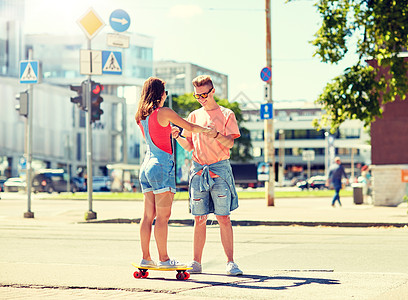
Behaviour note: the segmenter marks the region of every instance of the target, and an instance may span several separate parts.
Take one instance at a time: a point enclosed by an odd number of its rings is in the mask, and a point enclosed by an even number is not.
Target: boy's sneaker
[[[189,267],[193,268],[190,270],[188,270],[189,273],[196,274],[202,273],[202,265],[198,262],[193,260],[192,262],[188,264],[188,268]]]
[[[158,263],[158,267],[161,268],[180,268],[187,267],[187,265],[183,263],[181,263],[174,259],[169,259],[169,260],[162,262],[161,261]]]
[[[152,260],[150,260],[142,259],[139,265],[141,266],[139,267],[157,267],[156,263]]]
[[[226,269],[227,275],[231,275],[235,276],[239,275],[243,275],[242,269],[241,271],[238,266],[235,262],[230,261],[230,262],[227,263]]]

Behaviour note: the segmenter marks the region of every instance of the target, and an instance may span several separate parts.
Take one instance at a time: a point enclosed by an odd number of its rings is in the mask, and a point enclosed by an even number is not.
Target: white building
[[[21,169],[20,163],[25,153],[25,118],[19,116],[15,108],[15,95],[27,89],[27,85],[19,83],[19,61],[27,59],[28,48],[32,50],[34,60],[39,60],[41,67],[40,76],[43,80],[34,86],[34,98],[32,102],[34,107],[33,122],[33,156],[34,168],[64,168],[71,171],[71,175],[75,175],[86,167],[86,156],[85,113],[77,108],[69,99],[77,95],[68,85],[78,85],[88,77],[80,74],[80,49],[87,49],[87,39],[83,36],[24,35],[24,0],[0,0],[0,153],[0,176],[19,176]],[[92,50],[122,51],[122,75],[112,75],[92,76],[92,80],[102,83],[105,87],[101,95],[104,100],[101,107],[104,112],[100,120],[93,124],[93,143],[94,175],[107,174],[106,165],[118,163],[139,163],[140,131],[136,126],[134,116],[141,87],[145,79],[153,75],[153,38],[135,33],[130,33],[130,47],[126,49],[106,47],[106,33],[101,32],[92,41]]]
[[[346,121],[332,137],[334,141],[331,154],[328,138],[325,134],[326,130],[317,131],[311,122],[321,116],[321,108],[312,103],[303,101],[275,101],[273,105],[274,113],[274,126],[275,136],[274,143],[276,163],[283,166],[285,176],[288,180],[295,176],[306,176],[307,164],[302,155],[304,150],[313,150],[315,154],[314,159],[311,163],[311,175],[324,175],[327,168],[334,156],[339,156],[351,176],[358,174],[357,167],[366,164],[370,164],[370,147],[367,143],[369,137],[363,127],[363,123],[356,120]],[[251,102],[243,93],[235,98],[241,105],[245,121],[243,126],[250,131],[252,144],[252,153],[255,163],[264,161],[264,126],[265,121],[260,118],[260,103]]]
[[[171,94],[181,95],[194,92],[194,88],[192,84],[192,80],[199,75],[210,75],[214,85],[216,95],[222,99],[228,99],[228,76],[224,74],[187,62],[163,61],[154,61],[154,75],[166,81],[166,87]]]

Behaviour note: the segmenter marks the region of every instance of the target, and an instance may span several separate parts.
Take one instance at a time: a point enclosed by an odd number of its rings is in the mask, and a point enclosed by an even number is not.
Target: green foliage
[[[221,99],[214,95],[214,98],[218,104],[222,106],[230,109],[234,112],[238,125],[240,129],[241,136],[237,139],[236,139],[233,147],[231,150],[231,160],[236,161],[244,162],[252,159],[251,150],[252,146],[249,131],[244,127],[240,125],[243,123],[243,115],[238,103],[231,103],[226,99]],[[173,97],[173,110],[177,112],[181,116],[186,119],[189,113],[201,107],[201,104],[194,98],[192,93]]]
[[[337,63],[345,57],[352,43],[356,45],[355,51],[360,59],[356,64],[345,69],[343,74],[335,78],[327,84],[324,91],[317,100],[326,113],[321,120],[316,120],[314,124],[321,128],[330,124],[334,131],[345,119],[360,119],[367,125],[382,115],[381,103],[391,102],[398,98],[405,99],[408,92],[408,83],[407,76],[408,68],[407,63],[399,54],[408,48],[408,0],[318,0],[315,5],[321,17],[321,26],[315,35],[315,39],[311,42],[316,48],[314,55],[320,58],[322,62]],[[375,61],[379,66],[374,68],[367,64],[366,60]]]

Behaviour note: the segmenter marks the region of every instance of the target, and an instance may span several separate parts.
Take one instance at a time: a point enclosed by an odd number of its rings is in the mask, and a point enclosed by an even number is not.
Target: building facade
[[[19,83],[19,61],[28,59],[29,49],[33,54],[32,59],[40,62],[40,82],[34,85],[33,99],[29,99],[34,108],[33,119],[33,170],[44,168],[64,168],[74,176],[82,173],[86,167],[86,148],[85,113],[69,100],[78,95],[70,89],[70,85],[80,85],[88,76],[80,74],[80,49],[87,49],[87,41],[84,36],[24,35],[24,0],[0,0],[0,169],[0,176],[10,177],[24,175],[25,133],[25,117],[20,117],[15,108],[16,103],[15,95],[27,89],[27,85]],[[122,75],[110,75],[92,76],[92,80],[105,85],[101,95],[104,100],[101,106],[103,113],[100,120],[92,124],[93,140],[93,162],[95,175],[107,175],[107,164],[126,163],[140,163],[140,134],[134,120],[138,99],[143,82],[148,77],[153,75],[153,38],[135,33],[130,33],[130,47],[126,49],[106,47],[106,33],[102,32],[92,40],[92,50],[121,51],[123,60]]]
[[[349,175],[355,177],[359,176],[359,167],[366,164],[370,164],[370,146],[366,143],[369,139],[368,133],[364,130],[362,122],[354,120],[344,122],[335,134],[325,134],[328,130],[317,131],[312,124],[313,120],[321,116],[321,108],[312,103],[301,101],[280,101],[274,103],[274,126],[275,136],[274,140],[275,158],[276,163],[282,167],[281,174],[279,181],[283,179],[291,179],[295,177],[306,178],[308,163],[303,156],[304,150],[314,150],[314,158],[310,163],[311,175],[327,175],[327,171],[335,156],[339,156],[344,164]],[[252,103],[245,100],[241,105],[245,122],[243,126],[250,131],[252,146],[252,155],[255,162],[264,162],[264,121],[260,117],[260,103]]]
[[[166,81],[166,87],[171,94],[180,95],[194,92],[194,88],[192,84],[192,80],[199,75],[210,75],[214,85],[216,95],[222,99],[228,99],[228,76],[224,74],[190,63],[185,62],[165,61],[154,61],[154,75]]]
[[[408,136],[406,133],[408,129],[407,117],[408,113],[408,101],[398,99],[393,102],[388,103],[384,105],[383,117],[378,119],[371,124],[372,152],[372,164],[371,169],[373,177],[373,201],[374,205],[383,206],[397,206],[404,201],[404,197],[408,197],[407,183],[407,179],[402,176],[402,172],[408,172],[408,151],[406,150],[408,146]]]

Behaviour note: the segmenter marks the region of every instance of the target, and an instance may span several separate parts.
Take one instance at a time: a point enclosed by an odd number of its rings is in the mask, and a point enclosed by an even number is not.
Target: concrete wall
[[[398,206],[403,200],[407,192],[407,185],[408,183],[402,182],[401,173],[401,169],[408,169],[408,165],[404,165],[372,165],[371,168],[372,175],[373,193],[373,204],[376,206]]]

